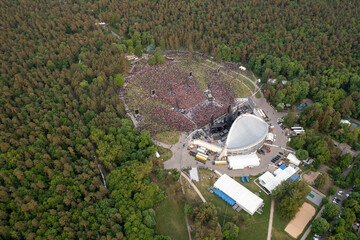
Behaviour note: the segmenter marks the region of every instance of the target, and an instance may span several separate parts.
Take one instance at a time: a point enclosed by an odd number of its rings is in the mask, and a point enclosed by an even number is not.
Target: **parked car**
[[[283,152],[279,152],[280,156],[281,155],[285,154]]]

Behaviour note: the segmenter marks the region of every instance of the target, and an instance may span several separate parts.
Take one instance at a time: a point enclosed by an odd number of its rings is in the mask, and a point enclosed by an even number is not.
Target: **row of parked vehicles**
[[[271,152],[270,147],[264,145],[262,148],[257,150],[257,153],[264,155],[265,155],[265,152],[270,153]]]
[[[283,152],[279,152],[279,154],[281,154],[274,157],[274,158],[270,161],[274,163],[277,162],[280,158],[281,160],[281,156],[280,155],[283,155]]]

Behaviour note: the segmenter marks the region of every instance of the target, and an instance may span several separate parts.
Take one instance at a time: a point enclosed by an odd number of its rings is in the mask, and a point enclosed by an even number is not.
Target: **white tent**
[[[221,147],[204,141],[197,139],[193,141],[193,144],[203,147],[213,152],[215,152],[219,153],[223,150],[222,149]]]
[[[193,168],[189,171],[190,179],[195,181],[198,182],[199,182],[199,177],[197,168]]]
[[[254,153],[247,155],[240,155],[232,156],[228,156],[228,160],[230,168],[235,169],[243,169],[249,166],[259,166],[260,164],[260,160],[256,154]]]
[[[269,141],[274,142],[274,134],[270,132],[267,134],[266,141]]]
[[[236,201],[237,204],[248,213],[252,216],[263,204],[263,200],[252,192],[230,177],[228,175],[224,174],[215,182],[214,187],[217,188],[223,192],[231,198]]]
[[[291,163],[297,166],[301,163],[301,161],[297,159],[297,158],[294,154],[290,153],[289,153],[287,157],[288,160],[289,158],[290,163]]]
[[[267,190],[271,192],[273,190],[284,181],[288,179],[293,175],[297,172],[296,171],[295,169],[291,167],[288,167],[284,169],[283,170],[279,168],[274,172],[274,176],[271,172],[268,171],[259,177],[259,181],[261,185],[265,187]]]
[[[247,70],[246,69],[246,67],[242,66],[240,66],[239,69],[243,71]]]
[[[345,124],[349,125],[352,123],[350,121],[346,120],[342,120],[344,119],[340,120],[340,124]]]

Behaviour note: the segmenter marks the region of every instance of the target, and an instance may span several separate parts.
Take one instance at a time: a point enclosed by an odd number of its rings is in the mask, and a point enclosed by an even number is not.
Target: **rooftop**
[[[266,137],[268,130],[268,126],[266,122],[262,119],[254,115],[250,114],[242,114],[235,120],[230,129],[226,143],[228,149],[239,149],[248,147],[253,145],[264,139]]]

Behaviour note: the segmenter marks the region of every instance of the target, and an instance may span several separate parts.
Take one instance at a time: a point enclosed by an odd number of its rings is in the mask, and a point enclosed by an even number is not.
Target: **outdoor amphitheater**
[[[189,131],[193,129],[201,128],[210,122],[211,118],[218,118],[227,112],[228,107],[234,105],[234,99],[249,96],[250,92],[246,86],[239,81],[234,81],[234,77],[227,75],[225,68],[220,71],[215,67],[210,65],[203,59],[199,62],[194,60],[189,62],[187,58],[176,57],[171,60],[166,60],[164,64],[158,64],[151,66],[144,61],[137,63],[132,69],[129,75],[125,80],[125,87],[122,89],[125,102],[131,112],[137,120],[139,128],[148,130],[153,133],[157,133],[176,130],[181,131]]]

